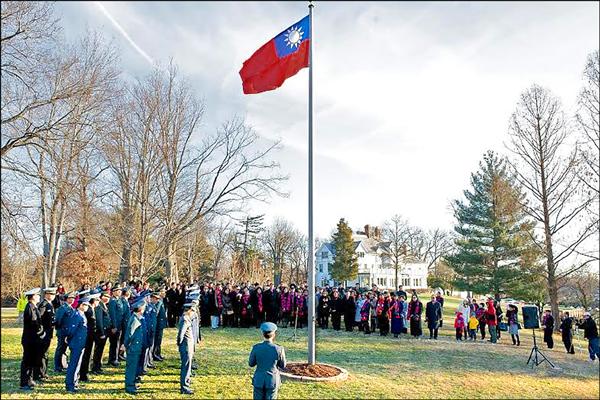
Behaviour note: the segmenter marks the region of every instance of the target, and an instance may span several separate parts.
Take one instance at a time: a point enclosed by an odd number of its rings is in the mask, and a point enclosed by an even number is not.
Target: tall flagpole
[[[313,25],[312,10],[314,6],[310,0],[309,5],[309,83],[308,112],[308,288],[309,292],[308,311],[308,364],[315,364],[315,279],[313,229],[313,100],[312,92],[313,86],[313,39]]]

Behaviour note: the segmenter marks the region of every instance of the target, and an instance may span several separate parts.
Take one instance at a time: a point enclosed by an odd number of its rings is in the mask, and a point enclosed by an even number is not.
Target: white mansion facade
[[[357,232],[353,234],[354,244],[354,250],[357,256],[359,266],[357,280],[347,282],[348,286],[359,283],[361,287],[370,287],[375,283],[379,288],[394,289],[395,283],[395,271],[392,261],[389,256],[389,242],[385,242],[380,239],[380,228],[366,225],[364,232]],[[401,263],[398,277],[399,285],[403,285],[405,289],[427,289],[428,264],[406,255]],[[316,276],[316,284],[320,286],[336,284],[329,273],[329,266],[333,263],[335,250],[332,243],[324,243],[318,248],[315,256]]]

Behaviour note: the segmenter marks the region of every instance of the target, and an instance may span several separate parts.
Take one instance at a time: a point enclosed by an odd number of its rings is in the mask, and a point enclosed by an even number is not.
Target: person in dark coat
[[[41,361],[41,353],[42,341],[45,337],[44,328],[42,324],[40,313],[37,307],[40,297],[40,288],[36,288],[24,293],[27,297],[28,301],[23,314],[23,329],[21,341],[23,349],[23,355],[21,363],[20,378],[20,388],[23,390],[32,390],[36,384],[33,378],[34,371],[38,366]]]
[[[318,317],[319,327],[323,329],[327,329],[328,327],[330,312],[330,299],[327,291],[323,289],[321,296],[318,301]]]
[[[111,328],[109,332],[109,352],[108,363],[113,366],[118,366],[119,364],[118,359],[120,338],[122,330],[122,326],[121,323],[123,319],[123,315],[124,311],[121,299],[122,288],[119,286],[115,286],[112,290],[112,297],[107,305],[111,322]]]
[[[405,300],[403,296],[398,296],[394,293],[392,296],[392,301],[390,307],[391,333],[392,332],[395,338],[398,338],[400,334],[406,333],[407,307]]]
[[[85,382],[89,381],[89,375],[90,363],[94,342],[96,327],[96,323],[95,308],[98,304],[100,294],[94,294],[89,296],[89,306],[85,313],[87,325],[87,335],[79,375],[79,380]]]
[[[260,287],[256,287],[252,295],[251,296],[251,300],[253,313],[252,313],[256,327],[259,328],[262,323],[265,319],[264,300],[263,292]]]
[[[57,344],[54,356],[54,372],[60,373],[67,369],[67,359],[66,352],[67,348],[65,328],[66,330],[66,321],[74,310],[73,306],[77,293],[75,292],[71,292],[66,295],[65,302],[56,310],[55,317],[55,325],[57,340]]]
[[[355,317],[356,309],[355,299],[353,293],[351,291],[347,291],[343,300],[342,304],[344,320],[345,330],[349,332],[353,331],[354,321]]]
[[[431,301],[426,304],[426,312],[425,310],[426,320],[430,335],[430,339],[437,340],[438,336],[438,332],[442,318],[442,311],[441,304],[437,301],[436,296],[432,295],[431,297]]]
[[[102,366],[102,360],[104,348],[110,331],[113,328],[107,305],[110,299],[108,291],[102,291],[99,304],[95,307],[96,324],[96,328],[94,340],[94,347],[92,367],[92,372],[98,374],[103,373]]]
[[[88,332],[87,327],[87,322],[85,314],[89,306],[89,298],[84,297],[79,299],[78,304],[78,309],[71,314],[67,322],[68,326],[67,331],[67,341],[70,351],[70,357],[66,373],[66,378],[65,383],[67,392],[74,393],[78,391],[79,374]]]
[[[123,308],[123,313],[122,318],[120,322],[121,329],[121,333],[119,343],[119,352],[118,361],[126,361],[125,353],[124,338],[124,333],[131,315],[131,306],[129,301],[131,294],[131,290],[127,287],[123,287],[122,289],[121,300],[120,298]]]
[[[210,316],[212,315],[215,301],[214,300],[214,293],[211,293],[210,289],[206,286],[204,286],[200,299],[200,316],[201,320],[200,322],[202,327],[207,327],[211,326],[211,321]]]
[[[588,340],[588,345],[589,357],[592,362],[597,359],[600,361],[600,351],[598,331],[597,325],[589,312],[585,312],[583,317],[583,321],[579,322],[577,325],[579,328],[584,330],[584,338]]]
[[[340,296],[338,291],[334,290],[332,295],[332,299],[330,301],[330,312],[333,329],[337,331],[341,330],[341,317],[344,310],[344,301]]]
[[[40,350],[41,358],[38,367],[34,372],[34,380],[42,381],[48,378],[47,369],[48,371],[48,353],[51,342],[53,336],[55,319],[55,310],[52,303],[56,295],[56,288],[44,288],[44,298],[38,306],[40,313],[41,320],[45,335],[44,339],[41,342],[41,346]]]
[[[164,359],[162,356],[162,346],[163,334],[164,330],[167,326],[168,322],[166,310],[164,303],[166,296],[166,292],[163,288],[159,292],[160,298],[156,304],[157,312],[157,318],[155,335],[153,353],[153,359],[156,361],[163,361]]]
[[[172,328],[176,326],[178,294],[177,293],[177,284],[174,282],[172,282],[169,289],[167,290],[166,295],[164,302],[167,313],[168,326]]]
[[[554,329],[554,318],[551,313],[551,310],[545,310],[545,313],[543,317],[542,324],[544,328],[544,341],[547,345],[549,349],[552,349],[554,345],[553,338],[552,334]]]
[[[380,294],[376,304],[375,310],[381,337],[382,336],[386,336],[389,332],[390,328],[389,313],[390,299],[387,291]]]
[[[411,300],[408,305],[408,317],[410,321],[410,332],[412,336],[416,337],[420,337],[422,334],[421,318],[423,305],[416,294],[413,294]]]
[[[573,343],[572,341],[573,337],[573,319],[570,317],[569,312],[565,311],[559,328],[561,332],[562,340],[568,354],[575,354]]]

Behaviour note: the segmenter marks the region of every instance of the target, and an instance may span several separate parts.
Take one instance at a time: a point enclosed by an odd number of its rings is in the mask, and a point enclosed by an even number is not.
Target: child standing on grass
[[[463,330],[465,327],[465,323],[464,318],[461,312],[457,310],[455,319],[454,326],[456,330],[456,340],[458,341],[462,341]]]
[[[468,322],[469,336],[469,340],[476,341],[477,331],[479,325],[479,321],[476,316],[476,312],[471,312],[470,317]]]

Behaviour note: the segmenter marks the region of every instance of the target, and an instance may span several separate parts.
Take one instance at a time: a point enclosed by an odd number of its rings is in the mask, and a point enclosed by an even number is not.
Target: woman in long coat
[[[397,298],[395,293],[392,293],[392,301],[390,309],[391,331],[393,335],[397,338],[401,334],[406,332],[405,324],[407,311],[406,302],[405,304],[403,295]]]
[[[412,336],[416,337],[420,337],[422,334],[421,317],[423,309],[423,306],[421,302],[418,298],[417,294],[413,294],[412,299],[408,306],[408,315],[410,319],[410,331]]]

